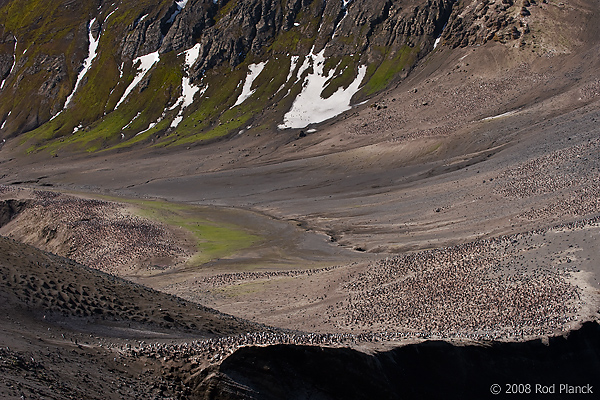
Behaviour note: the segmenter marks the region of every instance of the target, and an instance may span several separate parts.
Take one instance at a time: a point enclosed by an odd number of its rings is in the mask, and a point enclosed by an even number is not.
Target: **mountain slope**
[[[416,61],[433,48],[434,41],[448,20],[454,2],[447,0],[423,1],[354,1],[292,0],[281,2],[267,0],[237,1],[148,1],[140,2],[64,1],[41,6],[36,1],[4,1],[0,9],[0,76],[3,88],[0,94],[1,137],[5,139],[21,136],[30,152],[46,148],[53,152],[66,145],[74,149],[93,151],[108,147],[125,147],[141,142],[163,145],[191,143],[238,132],[252,125],[255,129],[300,128],[343,112],[354,102],[380,91],[407,74]]]
[[[350,0],[261,0],[117,1],[63,1],[46,4],[31,0],[6,0],[0,3],[0,139],[18,138],[16,143],[29,153],[45,149],[55,155],[59,150],[94,151],[109,148],[128,148],[136,145],[157,146],[188,145],[238,133],[261,134],[289,128],[301,129],[349,110],[352,106],[406,78],[415,64],[438,46],[456,47],[477,46],[493,41],[539,56],[571,53],[585,41],[585,32],[572,26],[590,27],[598,7],[595,1],[539,2],[504,0],[469,1],[439,0]]]

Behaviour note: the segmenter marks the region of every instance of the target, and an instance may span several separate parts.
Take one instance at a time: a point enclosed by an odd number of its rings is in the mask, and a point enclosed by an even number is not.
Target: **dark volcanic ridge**
[[[535,398],[568,398],[575,393],[593,394],[600,383],[597,372],[600,367],[600,325],[590,321],[566,337],[553,337],[544,343],[540,340],[517,343],[488,343],[484,346],[478,345],[455,346],[445,342],[431,341],[403,346],[389,351],[367,354],[345,348],[326,348],[299,346],[244,347],[238,350],[219,365],[191,379],[192,390],[201,398],[238,399],[298,399],[302,398],[335,399],[390,399],[445,398],[452,399],[509,397],[508,390]],[[499,385],[501,396],[494,396],[493,385]]]

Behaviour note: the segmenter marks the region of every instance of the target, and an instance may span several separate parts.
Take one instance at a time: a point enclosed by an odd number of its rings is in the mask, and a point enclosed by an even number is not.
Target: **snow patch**
[[[16,63],[16,50],[18,41],[16,37],[13,38],[15,38],[15,42],[13,52],[14,56],[13,57],[13,62],[8,74],[7,73],[7,78],[2,81],[0,85],[0,90],[2,90],[4,88],[6,81],[13,71]]]
[[[333,68],[326,76],[324,72],[325,57],[324,56],[325,48],[320,53],[316,54],[311,53],[306,58],[301,70],[303,71],[304,64],[312,64],[313,71],[307,75],[303,83],[303,88],[300,94],[296,97],[290,110],[285,114],[283,123],[279,125],[279,129],[294,128],[303,128],[311,124],[321,122],[336,116],[351,108],[350,103],[352,97],[358,91],[367,71],[367,66],[360,66],[358,69],[358,75],[349,87],[345,89],[341,87],[327,99],[321,97],[322,92],[335,72]]]
[[[198,43],[190,49],[184,52],[185,56],[185,67],[189,69],[193,66],[193,65],[197,60],[199,56],[201,46],[200,43]]]
[[[130,93],[142,80],[155,63],[157,63],[160,59],[159,53],[158,52],[151,53],[147,55],[136,58],[133,62],[134,67],[139,63],[138,70],[136,76],[129,86],[128,86],[123,95],[115,107],[116,110],[127,97]]]
[[[68,107],[72,100],[82,80],[89,70],[93,62],[97,55],[97,51],[100,38],[100,33],[98,34],[98,38],[95,40],[92,34],[91,29],[97,18],[93,18],[89,23],[88,28],[88,36],[89,42],[88,55],[84,62],[82,70],[79,73],[74,87],[72,92],[67,98],[62,110],[53,116],[51,120],[55,118],[59,115]]]
[[[233,106],[234,107],[242,103],[254,93],[257,89],[251,90],[252,85],[254,81],[260,74],[264,68],[267,62],[262,62],[257,64],[251,64],[249,67],[250,71],[247,76],[243,87],[242,92]]]
[[[518,112],[520,110],[514,110],[507,112],[498,115],[487,117],[480,120],[482,121],[487,121],[502,118],[507,116],[512,115]]]
[[[311,54],[309,54],[305,57],[301,66],[300,66],[296,76],[297,77],[296,82],[297,82],[301,79],[303,74],[310,66],[312,61],[313,61],[312,55],[312,51],[311,49]]]
[[[183,109],[184,109],[191,105],[193,102],[194,97],[199,91],[201,96],[207,90],[207,86],[201,89],[200,87],[192,85],[188,77],[184,77],[182,83],[182,89],[181,104]]]
[[[192,85],[189,77],[184,77],[182,80],[182,93],[180,97],[174,105],[168,109],[169,111],[181,106],[179,113],[171,123],[170,128],[176,128],[183,120],[183,115],[186,108],[192,104],[195,96],[200,91],[200,96],[204,94],[208,87],[201,88],[197,86]],[[184,68],[187,72],[198,59],[201,45],[197,43],[194,47],[184,52],[185,56],[185,63]]]
[[[180,98],[172,109],[176,108],[177,106],[181,106],[180,110],[176,118],[172,122],[170,126],[173,128],[175,128],[182,122],[185,109],[192,104],[195,96],[199,91],[202,96],[209,86],[206,86],[203,88],[191,85],[189,77],[184,77],[182,83],[182,94]]]
[[[149,131],[150,130],[154,128],[161,120],[162,122],[162,118],[159,118],[156,122],[150,123],[147,129],[137,133],[135,136],[137,136]]]
[[[183,115],[181,115],[181,113],[177,115],[177,116],[172,122],[170,126],[170,127],[175,128],[183,121]]]
[[[127,129],[141,114],[141,112],[138,112],[136,116],[125,126],[121,129],[123,130]]]
[[[284,84],[285,86],[285,83],[289,82],[296,68],[299,58],[299,56],[292,56],[290,62],[290,69],[288,75]]]

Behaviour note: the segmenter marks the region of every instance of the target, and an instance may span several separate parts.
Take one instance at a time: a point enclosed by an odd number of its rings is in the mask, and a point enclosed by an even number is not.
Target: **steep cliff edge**
[[[569,391],[579,387],[581,392],[598,390],[599,383],[597,373],[600,363],[600,326],[590,321],[579,330],[571,332],[568,337],[553,337],[545,344],[540,340],[517,343],[502,343],[494,342],[484,345],[454,345],[444,342],[426,342],[399,347],[392,350],[371,355],[349,349],[294,346],[245,347],[238,350],[224,361],[216,370],[199,374],[190,380],[196,384],[196,399],[299,399],[303,398],[328,399],[405,399],[438,398],[460,399],[469,398],[510,398],[509,390],[513,390],[513,394],[537,398],[554,395],[561,399],[570,396]],[[500,389],[499,396],[494,391]]]

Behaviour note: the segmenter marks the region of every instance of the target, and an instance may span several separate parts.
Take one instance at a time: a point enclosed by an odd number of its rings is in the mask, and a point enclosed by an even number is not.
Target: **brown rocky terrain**
[[[161,292],[127,282],[8,240],[2,239],[4,316],[1,354],[4,397],[101,398],[104,390],[115,398],[133,397],[232,398],[421,398],[426,397],[479,398],[490,395],[490,385],[522,382],[598,386],[598,318],[600,310],[599,227],[600,55],[597,1],[458,1],[436,47],[390,88],[335,119],[304,129],[245,132],[200,145],[176,148],[142,148],[86,154],[24,153],[14,140],[0,150],[0,232],[113,274],[126,276]],[[197,206],[185,216],[213,212],[221,223],[236,223],[265,235],[253,246],[191,266],[184,263],[194,252],[187,229],[133,215],[126,199],[161,199],[169,204]],[[143,275],[150,263],[167,266]],[[122,200],[100,200],[102,195],[121,196]],[[89,375],[76,375],[78,362]],[[82,394],[81,382],[93,382]]]

